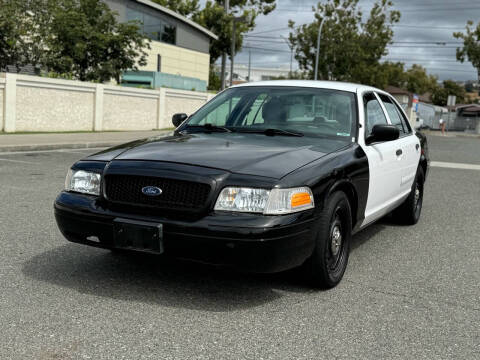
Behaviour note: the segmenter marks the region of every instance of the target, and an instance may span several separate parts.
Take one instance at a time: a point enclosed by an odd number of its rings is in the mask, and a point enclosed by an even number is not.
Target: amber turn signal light
[[[291,207],[294,208],[299,206],[308,205],[312,202],[312,200],[310,194],[305,192],[299,192],[301,193],[296,193],[292,195],[291,200]]]

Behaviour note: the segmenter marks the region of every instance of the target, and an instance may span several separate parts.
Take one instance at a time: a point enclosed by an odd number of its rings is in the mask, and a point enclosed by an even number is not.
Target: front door
[[[400,192],[405,196],[410,193],[417,170],[421,152],[420,142],[419,140],[412,130],[405,115],[396,102],[391,97],[384,94],[378,94],[384,106],[389,120],[391,124],[396,126],[399,130],[400,135],[397,142],[399,145],[397,151],[399,151],[402,158],[401,160],[402,172],[400,182]]]
[[[389,212],[402,196],[401,190],[402,162],[405,158],[403,154],[399,154],[400,140],[389,141],[373,143],[368,145],[361,145],[368,158],[369,166],[369,185],[368,196],[365,213],[365,219],[362,226],[376,220]],[[387,118],[381,103],[375,93],[370,92],[363,95],[363,102],[365,121],[365,138],[369,136],[374,125],[381,124],[388,124]]]

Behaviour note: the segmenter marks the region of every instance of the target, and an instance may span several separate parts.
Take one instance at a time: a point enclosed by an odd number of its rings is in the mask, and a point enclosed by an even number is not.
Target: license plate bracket
[[[162,224],[119,218],[113,220],[113,233],[114,247],[120,249],[132,250],[142,252],[160,254],[164,252],[163,241],[163,226]]]

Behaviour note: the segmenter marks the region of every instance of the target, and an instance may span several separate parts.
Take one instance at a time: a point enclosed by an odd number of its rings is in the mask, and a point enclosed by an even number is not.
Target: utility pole
[[[290,65],[289,78],[292,78],[293,70],[293,52],[294,48],[292,44],[288,41],[288,39],[281,35],[279,36],[285,41],[287,45],[290,49],[291,53],[290,60]]]
[[[235,18],[233,19],[232,32],[231,52],[231,59],[230,82],[230,86],[234,85],[233,84],[234,61],[235,53],[236,30],[236,20]]]
[[[221,90],[224,90],[225,88],[226,77],[225,76],[226,66],[226,62],[227,56],[226,52],[223,52],[222,56],[221,69]],[[229,0],[225,0],[224,3],[224,8],[225,14],[228,14],[229,6]]]
[[[251,82],[251,77],[250,79],[251,73],[251,50],[249,50],[249,54],[248,67],[248,82]]]

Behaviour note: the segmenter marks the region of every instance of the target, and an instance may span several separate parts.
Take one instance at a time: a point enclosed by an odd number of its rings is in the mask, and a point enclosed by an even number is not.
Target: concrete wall
[[[27,132],[70,131],[146,130],[159,129],[172,127],[171,116],[175,113],[184,113],[191,114],[214,96],[206,93],[162,88],[157,90],[149,90],[65,80],[54,79],[8,73],[0,75],[0,131],[10,132],[23,131]]]
[[[165,103],[164,118],[168,120],[176,113],[182,112],[190,115],[198,109],[206,102],[203,93],[189,91],[169,89],[164,89],[165,93]],[[214,96],[210,94],[207,94],[208,101]],[[178,109],[182,109],[182,111],[178,111]]]
[[[147,90],[132,89],[129,91],[124,88],[111,86],[104,89],[103,102],[103,125],[102,130],[135,130],[142,129],[149,130],[158,128],[157,121],[158,117],[159,93]]]
[[[0,129],[3,129],[4,107],[4,93],[5,83],[5,79],[0,77]]]
[[[94,100],[95,85],[87,84],[71,84],[67,81],[61,81],[44,78],[34,78],[33,82],[28,75],[27,79],[18,78],[16,82],[16,108],[15,131],[87,131],[92,130],[92,119],[94,115]]]

